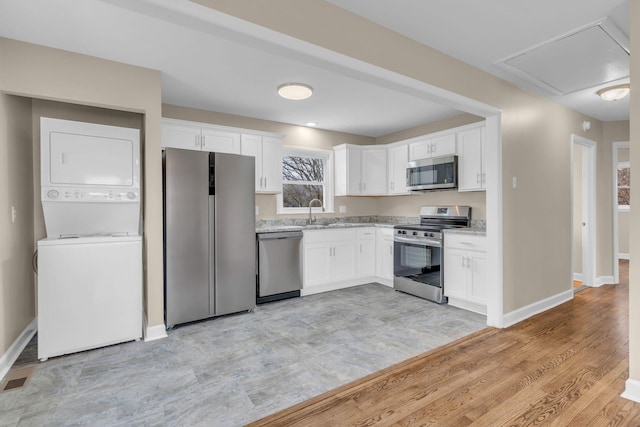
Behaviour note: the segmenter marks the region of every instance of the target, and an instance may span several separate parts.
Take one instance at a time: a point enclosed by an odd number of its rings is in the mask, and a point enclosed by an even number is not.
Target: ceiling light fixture
[[[288,84],[283,84],[278,87],[278,94],[282,97],[286,99],[293,100],[301,100],[309,98],[312,95],[313,91],[312,87],[308,85],[300,83],[286,83]]]
[[[597,93],[603,100],[610,101],[615,101],[623,98],[627,96],[630,92],[630,84],[621,84],[619,85],[612,86],[598,90]]]
[[[307,121],[306,126],[311,127],[316,127],[317,125],[317,123],[315,122],[308,122]]]

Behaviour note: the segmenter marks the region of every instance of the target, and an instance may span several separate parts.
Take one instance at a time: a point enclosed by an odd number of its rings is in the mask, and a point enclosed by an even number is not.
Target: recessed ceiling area
[[[515,73],[519,73],[541,89],[549,91],[553,95],[563,95],[605,84],[629,77],[630,73],[629,62],[629,51],[622,46],[629,46],[628,39],[618,41],[606,30],[602,24],[598,24],[580,30],[568,35],[541,44],[511,57],[498,64]]]
[[[629,75],[621,72],[619,51],[613,55],[595,53],[589,45],[579,44],[581,51],[571,50],[571,57],[579,69],[578,74],[587,72],[598,56],[607,64],[597,63],[599,71],[588,71],[594,75],[576,75],[574,63],[566,55],[556,58],[550,52],[534,52],[539,47],[600,23],[605,23],[605,31],[618,42],[622,38],[629,38],[629,0],[509,0],[463,0],[459,1],[441,0],[366,0],[326,0],[331,3],[398,33],[431,47],[525,89],[549,98],[558,103],[603,121],[629,120],[629,97],[613,102],[604,101],[595,94],[599,89],[614,84],[629,83]],[[513,60],[513,66],[500,66],[506,60]],[[514,59],[526,52],[535,56]],[[552,89],[554,84],[567,91]],[[566,40],[568,47],[575,40]],[[594,83],[590,88],[584,86]]]

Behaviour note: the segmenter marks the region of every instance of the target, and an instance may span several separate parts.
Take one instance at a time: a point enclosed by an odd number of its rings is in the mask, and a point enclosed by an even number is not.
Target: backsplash
[[[348,217],[319,217],[313,224],[323,225],[341,223],[361,223],[384,224],[419,224],[419,217],[387,216],[350,216]],[[280,219],[262,219],[256,220],[256,229],[284,226],[304,226],[308,224],[308,218],[282,218]],[[475,220],[471,219],[471,228],[486,229],[486,220]]]
[[[351,216],[347,217],[320,217],[313,223],[323,225],[339,223],[365,223],[380,224],[384,223],[389,224],[415,224],[419,223],[419,218],[415,217],[381,216]],[[281,219],[264,219],[256,220],[256,228],[265,228],[283,226],[303,226],[308,224],[308,218],[283,218]]]
[[[486,229],[486,220],[476,220],[472,219],[471,222],[471,228],[484,229]]]

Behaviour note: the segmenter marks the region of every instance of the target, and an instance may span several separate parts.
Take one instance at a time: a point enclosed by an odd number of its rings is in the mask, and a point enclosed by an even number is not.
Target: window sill
[[[276,214],[279,215],[303,215],[301,214],[308,215],[309,213],[309,208],[291,208],[286,210],[277,210]],[[332,214],[336,212],[332,209],[326,209],[323,211],[317,210],[315,209],[320,209],[314,207],[311,213],[315,216],[323,214]]]

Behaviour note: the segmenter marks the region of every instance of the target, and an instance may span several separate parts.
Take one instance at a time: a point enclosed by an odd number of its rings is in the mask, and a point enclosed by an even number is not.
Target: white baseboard
[[[594,282],[593,287],[599,287],[606,284],[615,284],[613,276],[600,276],[595,279],[595,284]],[[583,281],[583,275],[580,273],[573,273],[573,280],[576,281]]]
[[[147,315],[143,312],[143,332],[144,338],[143,336],[145,342],[152,341],[159,339],[165,338],[168,336],[166,332],[166,327],[164,324],[152,326],[149,326],[147,322]]]
[[[392,287],[393,289],[393,279],[389,279],[378,277],[376,277],[374,281],[388,287]]]
[[[571,289],[540,301],[513,311],[504,315],[502,319],[502,327],[505,328],[511,326],[532,316],[557,306],[572,299],[574,294],[573,289]]]
[[[630,258],[629,254],[627,253],[618,253],[618,258],[620,259],[629,260]]]
[[[640,381],[629,378],[626,380],[625,387],[625,391],[621,395],[621,397],[640,403]]]
[[[615,283],[614,278],[613,276],[601,276],[596,278],[595,282],[594,287],[598,287],[602,286],[606,284],[613,284]]]
[[[34,318],[26,328],[22,332],[5,353],[0,358],[0,382],[4,378],[20,355],[24,349],[26,347],[37,331],[37,318]]]
[[[487,310],[486,305],[484,305],[460,299],[453,297],[448,297],[448,305],[456,307],[477,313],[486,316],[487,314]]]

